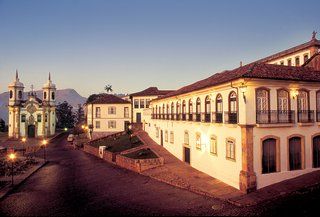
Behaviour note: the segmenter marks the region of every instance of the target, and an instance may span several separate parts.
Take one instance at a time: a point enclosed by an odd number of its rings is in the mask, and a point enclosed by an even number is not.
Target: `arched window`
[[[182,105],[182,120],[184,120],[185,122],[186,118],[186,102],[187,101],[183,100]]]
[[[298,122],[303,123],[307,123],[312,122],[312,115],[310,111],[309,110],[309,92],[304,90],[300,90],[298,91],[297,102],[298,118]]]
[[[213,115],[214,121],[214,122],[218,123],[222,123],[223,117],[222,119],[223,109],[223,101],[221,93],[220,95],[219,93],[216,97],[216,109],[215,107],[216,111],[214,117]]]
[[[185,131],[184,134],[184,145],[189,146],[189,135],[188,131]]]
[[[20,89],[18,93],[18,98],[21,99],[22,99],[22,91]]]
[[[169,131],[165,130],[165,137],[164,135],[165,139],[165,142],[168,142],[168,132]]]
[[[163,118],[162,117],[161,110],[161,106],[159,106],[159,119]]]
[[[43,93],[44,99],[45,101],[47,98],[47,92],[45,92]]]
[[[196,149],[199,149],[200,151],[201,147],[201,134],[200,133],[196,133]]]
[[[205,101],[205,122],[211,122],[211,100],[209,96],[206,96]]]
[[[236,92],[232,91],[229,95],[229,112],[227,118],[228,116],[228,120],[225,122],[235,124],[239,121],[237,121],[238,112],[237,106],[238,108],[237,103],[237,96]]]
[[[175,117],[174,110],[174,104],[172,101],[171,106],[171,120],[174,120],[174,115]]]
[[[166,119],[169,120],[169,112],[170,114],[169,110],[170,112],[169,108],[169,104],[167,104],[166,107]]]
[[[317,122],[320,122],[320,91],[317,91],[316,96],[316,106],[317,118]]]
[[[269,90],[265,88],[260,88],[256,90],[256,111],[257,123],[269,123],[270,118],[269,114],[270,114],[269,108],[270,108]]]
[[[210,153],[216,155],[217,155],[217,137],[213,135],[210,137]]]
[[[155,118],[154,107],[152,109],[152,118],[154,119]]]
[[[269,138],[262,141],[262,172],[263,174],[275,172],[277,171],[277,140],[273,138]]]
[[[191,98],[189,101],[189,106],[188,104],[189,109],[188,107],[189,113],[189,121],[192,121],[193,119],[193,104]]]
[[[196,101],[196,120],[197,122],[201,121],[201,101],[199,97],[198,97]]]
[[[163,104],[162,109],[162,119],[165,119],[165,104]]]
[[[226,141],[226,157],[227,159],[236,160],[235,151],[235,139],[231,138],[227,138]]]
[[[302,169],[302,147],[301,138],[299,137],[293,137],[289,139],[289,169],[292,170],[297,170]]]
[[[178,101],[176,104],[176,120],[180,120],[180,112],[181,114],[180,109],[180,104]]]
[[[51,95],[51,99],[54,100],[55,100],[55,92],[52,92]]]
[[[316,168],[320,167],[320,135],[318,136],[313,137],[313,167]]]
[[[278,109],[276,114],[275,115],[273,111],[270,118],[273,119],[278,118],[278,121],[281,123],[291,123],[293,119],[293,115],[290,110],[290,96],[288,91],[284,89],[281,89],[277,91],[277,97]]]
[[[158,106],[156,104],[155,113],[157,120],[159,118],[158,113]]]
[[[10,95],[10,99],[14,98],[13,97],[13,92],[14,91],[10,90],[9,95]]]

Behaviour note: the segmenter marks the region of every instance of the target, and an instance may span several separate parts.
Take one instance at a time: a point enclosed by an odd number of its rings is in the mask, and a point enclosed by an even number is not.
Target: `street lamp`
[[[11,162],[11,185],[12,187],[14,183],[13,178],[14,174],[13,173],[13,165],[16,158],[16,154],[14,153],[10,153],[8,156],[8,157]]]
[[[26,139],[24,136],[21,141],[22,141],[23,147],[23,157],[25,154],[25,147]]]
[[[46,150],[47,140],[44,139],[42,142],[42,144],[44,152],[43,151],[44,156],[44,160],[46,163]]]

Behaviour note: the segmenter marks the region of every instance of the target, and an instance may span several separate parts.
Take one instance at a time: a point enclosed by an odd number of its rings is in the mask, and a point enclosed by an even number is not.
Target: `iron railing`
[[[257,111],[256,114],[256,123],[259,124],[270,124],[289,123],[294,123],[295,121],[295,111],[291,110],[265,110],[263,111]]]

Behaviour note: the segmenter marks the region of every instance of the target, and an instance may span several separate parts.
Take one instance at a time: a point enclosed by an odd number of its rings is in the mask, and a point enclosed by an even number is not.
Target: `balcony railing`
[[[225,114],[224,112],[225,116],[224,118],[226,119],[224,119],[226,124],[237,124],[238,122],[238,113],[236,112],[225,112]]]
[[[184,112],[182,115],[182,120],[185,121],[186,121],[186,114]]]
[[[221,112],[213,112],[212,115],[212,122],[215,123],[222,123],[223,121],[223,113]]]
[[[171,113],[170,117],[171,115],[171,120],[174,120],[175,119],[175,115],[176,114],[172,113]]]
[[[193,114],[192,113],[188,115],[188,121],[193,121]]]
[[[195,121],[198,122],[202,121],[201,120],[201,114],[199,113],[195,113],[195,117],[196,117]]]
[[[295,121],[295,111],[291,110],[266,110],[264,111],[257,111],[256,114],[256,120],[257,124],[273,124],[290,123],[294,123]]]
[[[314,121],[314,111],[312,110],[302,110],[298,111],[298,122],[301,123],[313,123]]]
[[[202,113],[201,116],[201,121],[206,123],[210,123],[211,121],[211,113]]]
[[[317,119],[316,117],[317,122],[320,122],[320,111],[317,111],[316,113]]]

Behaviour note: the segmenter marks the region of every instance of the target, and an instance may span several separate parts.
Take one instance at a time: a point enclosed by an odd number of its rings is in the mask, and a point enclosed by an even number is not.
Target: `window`
[[[51,95],[51,99],[54,100],[55,100],[55,92],[52,92]]]
[[[320,167],[320,136],[317,136],[313,138],[313,167],[316,168]]]
[[[272,138],[267,138],[269,139],[265,139],[262,143],[262,172],[263,174],[276,172],[277,168],[277,146],[276,142],[277,143],[276,139]]]
[[[188,131],[185,131],[184,134],[184,145],[189,146],[189,135]]]
[[[158,127],[154,128],[156,129],[156,138],[159,138],[159,128]]]
[[[111,129],[115,129],[116,127],[116,121],[108,121],[108,128]]]
[[[196,133],[196,148],[200,150],[201,148],[201,134],[200,133]]]
[[[212,135],[210,138],[210,151],[212,154],[217,155],[217,140],[216,136]]]
[[[299,90],[298,93],[298,98],[297,96],[298,102],[298,111],[305,111],[309,109],[309,105],[308,92],[303,90]]]
[[[284,65],[284,61],[280,61],[280,65]]]
[[[21,89],[18,93],[18,98],[21,99],[22,99],[22,93]]]
[[[140,108],[144,108],[145,106],[145,100],[144,99],[140,99]]]
[[[21,122],[24,123],[26,122],[26,115],[22,114],[24,115],[21,115]]]
[[[270,103],[269,94],[269,90],[264,88],[260,88],[256,90],[256,113],[257,123],[269,123],[269,107]]]
[[[302,169],[302,155],[301,142],[301,138],[299,137],[293,137],[289,139],[289,169],[292,170],[297,170]]]
[[[287,65],[290,66],[292,66],[292,60],[290,59],[287,60]]]
[[[138,99],[134,99],[134,108],[139,108],[139,100]]]
[[[233,90],[229,95],[229,108],[228,123],[232,123],[234,124],[238,122],[237,119],[237,96],[235,92]]]
[[[165,134],[165,142],[168,142],[168,131],[166,129]]]
[[[300,66],[300,57],[296,57],[295,60],[295,66]]]
[[[305,54],[304,57],[304,64],[308,59],[308,54]]]
[[[187,101],[183,100],[182,105],[182,114],[185,115],[186,113],[186,102]]]
[[[129,118],[129,108],[128,107],[124,107],[124,118]]]
[[[226,158],[228,159],[235,160],[235,140],[231,138],[227,138],[226,141]]]
[[[100,118],[101,116],[101,111],[100,107],[96,107],[96,111],[95,112],[96,114],[96,118]]]
[[[44,92],[43,94],[44,96],[45,101],[47,98],[47,92]]]
[[[14,91],[10,90],[9,95],[10,95],[10,99],[14,98],[13,97],[13,92]]]
[[[174,132],[172,131],[170,131],[170,143],[172,143],[173,145],[174,141]]]
[[[41,122],[42,121],[42,117],[39,113],[37,116],[37,122]]]
[[[176,104],[176,114],[177,118],[175,119],[179,120],[180,118],[180,116],[179,116],[181,112],[180,109],[180,104],[178,101]]]
[[[108,114],[110,114],[115,115],[116,113],[116,107],[114,106],[110,106],[112,107],[108,107]]]
[[[146,108],[149,108],[150,104],[150,99],[146,99]]]
[[[45,122],[48,122],[48,116],[49,115],[45,114]]]
[[[279,98],[277,99],[278,105],[278,112],[277,110],[278,117],[278,121],[282,123],[286,123],[291,122],[292,118],[293,119],[292,115],[290,111],[290,96],[288,91],[283,89],[279,89],[278,92],[277,97]]]
[[[316,108],[317,122],[320,122],[320,91],[317,91],[316,96]]]
[[[200,98],[197,98],[196,103],[196,121],[200,121],[201,119],[201,102]]]
[[[96,121],[95,126],[96,124],[96,129],[100,129],[100,121]]]
[[[174,117],[174,104],[172,101],[171,106],[171,118],[173,121]]]
[[[205,101],[205,122],[211,122],[211,100],[209,96],[206,96]]]
[[[212,118],[216,119],[213,121],[217,123],[222,123],[223,117],[222,118],[223,110],[223,101],[221,93],[220,95],[219,93],[216,97],[216,103],[215,108],[216,106],[216,112],[214,117]]]

